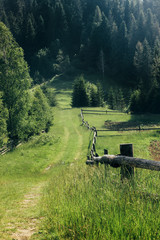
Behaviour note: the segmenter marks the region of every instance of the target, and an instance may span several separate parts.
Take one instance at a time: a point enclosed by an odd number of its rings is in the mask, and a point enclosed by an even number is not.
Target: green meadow
[[[86,166],[85,162],[90,151],[93,134],[81,124],[80,109],[76,108],[71,108],[72,81],[68,78],[66,82],[61,78],[56,77],[48,82],[47,87],[54,88],[57,98],[58,106],[52,108],[54,119],[53,125],[48,133],[41,133],[40,135],[32,137],[28,142],[23,143],[18,147],[12,151],[0,157],[0,239],[4,240],[23,239],[46,240],[77,239],[98,240],[111,239],[115,240],[120,239],[128,240],[133,239],[160,239],[160,172],[138,169],[135,170],[134,181],[125,180],[122,184],[120,177],[120,169],[116,169],[109,167],[105,168],[102,164],[98,167],[94,166]],[[132,131],[118,131],[98,132],[96,150],[99,155],[103,155],[103,150],[108,148],[109,154],[120,154],[119,145],[123,143],[132,143],[134,150],[134,156],[148,159],[152,159],[159,154],[158,150],[153,153],[150,147],[159,142],[160,134],[157,130],[151,131]],[[107,123],[119,124],[123,122],[129,126],[160,127],[160,116],[156,115],[146,115],[134,116],[127,114],[107,114],[101,115],[84,114],[85,120],[89,122],[90,126],[94,126],[98,129],[105,129]]]

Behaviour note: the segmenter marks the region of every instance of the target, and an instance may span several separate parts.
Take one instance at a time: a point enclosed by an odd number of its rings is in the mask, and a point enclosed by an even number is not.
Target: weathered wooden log
[[[95,161],[93,160],[87,160],[86,163],[88,165],[94,165],[95,163]]]
[[[93,112],[85,112],[82,114],[89,115],[96,115],[94,114],[99,115],[106,115],[106,113],[101,113],[97,112],[99,113]]]
[[[93,151],[95,152],[96,151],[95,144],[93,144],[92,147]]]
[[[118,156],[112,155],[105,155],[101,157],[93,157],[93,160],[96,162],[108,164],[114,167],[114,166],[119,167],[124,166],[128,166],[138,168],[148,169],[151,170],[160,171],[160,163],[159,161],[155,161],[144,159],[132,157],[125,156],[119,155]]]
[[[93,140],[93,144],[96,144],[96,137],[94,137]]]

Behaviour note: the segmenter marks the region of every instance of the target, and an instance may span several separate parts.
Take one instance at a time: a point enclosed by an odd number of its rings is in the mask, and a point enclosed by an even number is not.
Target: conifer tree
[[[89,93],[90,97],[90,106],[93,107],[98,107],[99,105],[99,101],[97,100],[100,100],[96,97],[98,97],[97,94],[97,90],[96,86],[92,84],[90,91],[90,95]]]
[[[117,108],[121,111],[123,111],[125,107],[125,100],[123,94],[122,89],[119,89],[117,96]]]
[[[113,92],[113,88],[110,88],[109,92],[108,93],[108,98],[107,102],[109,106],[110,109],[115,110],[117,106],[116,100],[116,96],[114,90]]]
[[[85,81],[83,76],[80,76],[76,78],[74,82],[73,88],[72,99],[72,107],[82,107],[89,106],[89,98],[87,94],[86,85]]]

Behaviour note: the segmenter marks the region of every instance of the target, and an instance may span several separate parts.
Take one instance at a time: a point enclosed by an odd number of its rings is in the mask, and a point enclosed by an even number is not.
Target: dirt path
[[[40,184],[34,186],[30,191],[30,192],[25,195],[23,201],[20,203],[19,208],[17,213],[18,215],[18,219],[16,215],[14,220],[13,216],[11,219],[11,222],[6,225],[6,231],[9,232],[10,239],[15,240],[29,240],[33,234],[37,232],[37,227],[41,219],[39,215],[39,200],[41,196],[45,183],[38,183]]]

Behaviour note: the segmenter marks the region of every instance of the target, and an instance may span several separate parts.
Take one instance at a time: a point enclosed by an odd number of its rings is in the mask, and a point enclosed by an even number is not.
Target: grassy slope
[[[92,134],[81,125],[79,115],[80,109],[70,109],[70,104],[71,88],[72,84],[70,80],[64,81],[56,78],[47,85],[55,88],[59,105],[59,107],[53,109],[55,118],[54,123],[49,133],[35,137],[28,143],[21,146],[13,152],[6,155],[0,158],[0,216],[1,220],[0,227],[0,239],[18,239],[18,236],[29,238],[32,234],[32,229],[38,227],[36,234],[32,236],[32,239],[44,239],[42,240],[62,239],[159,239],[159,234],[160,219],[159,192],[159,173],[142,170],[136,170],[135,180],[134,185],[127,182],[122,184],[120,181],[119,169],[108,168],[105,175],[103,166],[96,168],[90,168],[84,164],[88,150],[89,141],[92,139]],[[150,158],[148,146],[151,140],[159,139],[159,135],[151,133],[121,133],[111,132],[101,134],[98,139],[97,146],[97,150],[100,155],[103,153],[103,148],[107,148],[110,154],[115,154],[119,153],[119,143],[134,142],[134,150],[135,156]],[[98,116],[86,115],[85,118],[90,124],[102,128],[105,120],[122,121],[130,120],[130,116]]]
[[[83,161],[87,153],[88,136],[88,132],[82,128],[79,116],[79,109],[70,110],[70,102],[71,90],[67,90],[59,89],[57,88],[62,87],[63,82],[58,83],[55,81],[59,106],[59,108],[53,108],[54,116],[54,124],[49,133],[34,137],[27,143],[23,144],[14,151],[0,157],[0,221],[0,239],[7,240],[23,235],[27,237],[31,228],[29,226],[33,221],[39,219],[41,216],[38,204],[35,208],[34,200],[35,201],[37,195],[41,196],[42,191],[50,178],[54,169],[59,169],[79,161]],[[32,194],[33,201],[23,208],[24,201],[27,201],[27,195]],[[67,86],[71,87],[71,83],[69,81]],[[36,225],[39,224],[37,220]]]

